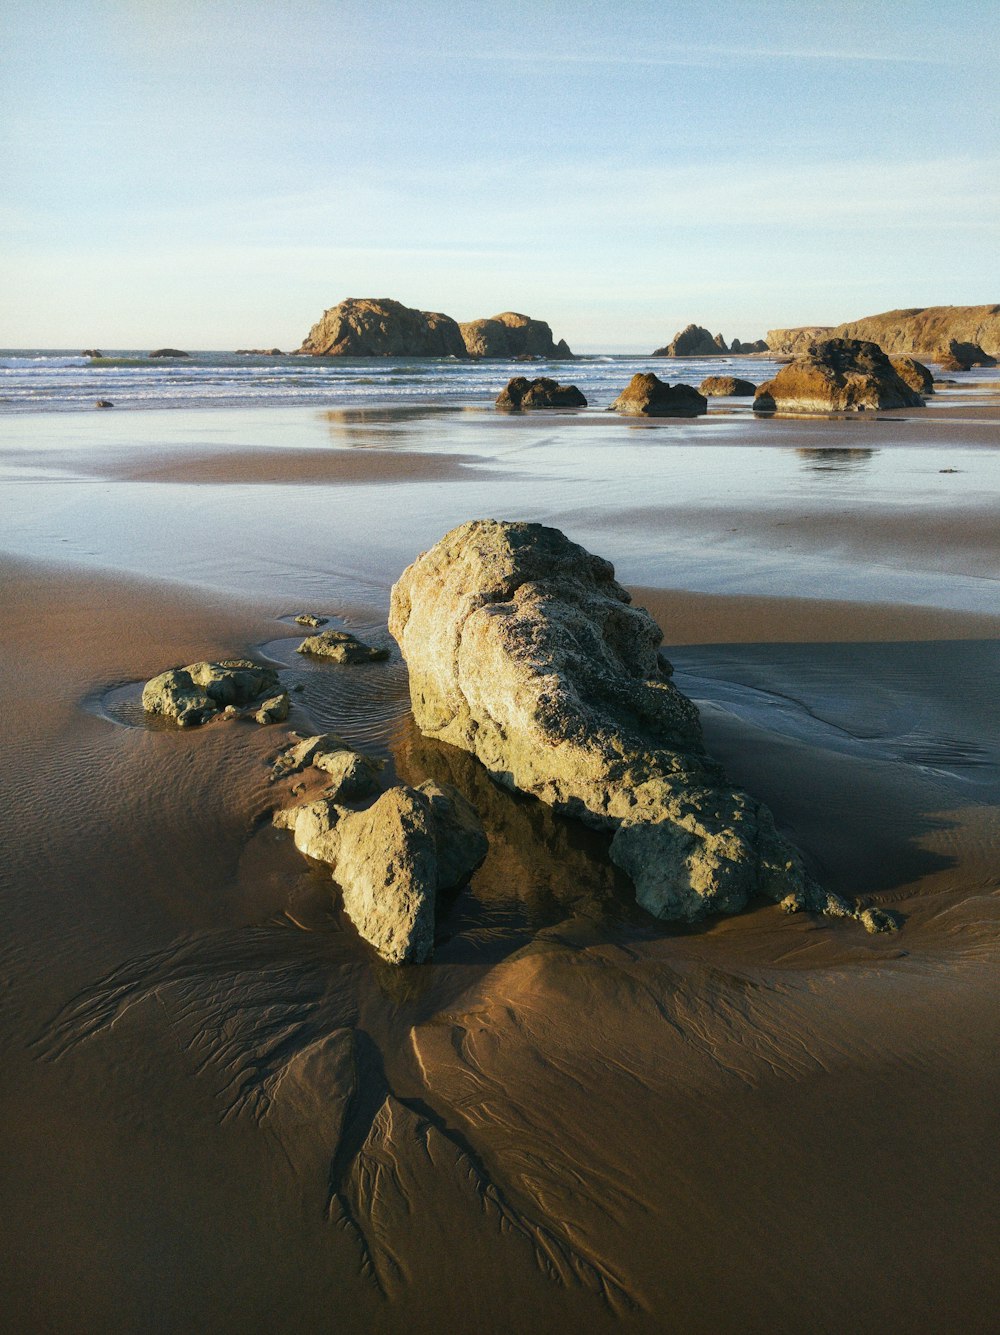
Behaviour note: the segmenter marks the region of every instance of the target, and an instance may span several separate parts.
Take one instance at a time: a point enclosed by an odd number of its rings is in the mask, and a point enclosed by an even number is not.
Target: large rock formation
[[[196,663],[163,672],[146,683],[142,693],[143,708],[148,713],[171,719],[182,727],[196,725],[223,713],[232,716],[242,708],[253,707],[253,718],[262,723],[280,722],[287,717],[289,701],[287,693],[279,689],[279,678],[275,670],[248,659]]]
[[[533,409],[544,409],[587,406],[587,399],[576,386],[559,384],[550,378],[541,377],[529,382],[526,377],[516,377],[511,379],[495,401],[495,405],[498,409],[510,411]]]
[[[729,376],[710,376],[703,380],[699,388],[699,394],[708,397],[751,397],[755,395],[757,387],[754,383],[741,378]]]
[[[672,341],[667,345],[654,351],[651,355],[657,357],[677,357],[711,355],[716,355],[729,350],[720,333],[721,346],[707,329],[695,324],[689,324],[685,329],[676,333]]]
[[[859,340],[831,339],[810,346],[807,352],[782,368],[774,379],[760,386],[753,405],[755,411],[817,413],[924,406],[922,397],[899,376],[886,355],[876,344]]]
[[[293,830],[296,846],[307,855],[329,865],[342,892],[344,909],[360,933],[389,964],[420,963],[432,953],[437,895],[455,891],[466,882],[485,857],[489,845],[475,810],[457,789],[427,781],[416,788],[397,786],[383,793],[366,811],[354,811],[337,805],[336,800],[325,796],[275,814],[274,823]]]
[[[398,356],[443,357],[466,357],[466,349],[458,323],[446,315],[409,308],[394,300],[384,299],[347,299],[325,312],[321,320],[313,326],[298,352],[318,356],[390,357]]]
[[[899,309],[841,324],[832,331],[832,336],[875,341],[886,353],[910,355],[937,362],[939,353],[945,353],[952,342],[975,344],[987,354],[1000,355],[1000,303],[975,306],[943,306]]]
[[[805,326],[767,330],[765,341],[767,350],[774,355],[796,357],[806,352],[810,345],[830,337],[834,327],[826,326]]]
[[[547,322],[509,311],[492,317],[460,323],[459,327],[468,354],[475,357],[512,359],[517,357],[560,358],[571,358],[573,354],[564,340],[554,341],[551,329]]]
[[[977,367],[992,367],[996,365],[996,359],[982,348],[979,344],[950,339],[946,345],[934,355],[933,360],[937,361],[943,370],[952,371],[967,371]]]
[[[757,893],[795,908],[853,914],[852,906],[811,883],[797,854],[778,836],[767,808],[728,784],[720,767],[705,755],[697,709],[670,681],[671,668],[658,653],[662,633],[646,611],[632,607],[610,564],[571,542],[560,531],[535,524],[477,520],[453,530],[411,565],[393,588],[389,625],[408,663],[413,716],[423,733],[473,753],[500,784],[538,797],[558,810],[613,832],[610,855],[633,879],[638,901],[658,918],[696,921],[711,913],[736,913]]]
[[[637,373],[610,406],[610,409],[625,415],[665,417],[692,417],[707,413],[707,397],[687,384],[669,385],[662,381],[653,373]]]

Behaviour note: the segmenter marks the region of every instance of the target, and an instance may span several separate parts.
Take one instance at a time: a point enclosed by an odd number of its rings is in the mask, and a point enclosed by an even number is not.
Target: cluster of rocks
[[[372,299],[350,298],[324,312],[298,349],[298,354],[320,356],[498,358],[512,359],[569,358],[573,355],[564,340],[555,341],[548,323],[516,312],[504,312],[489,318],[460,323],[448,315],[414,309],[388,298]]]
[[[650,355],[658,357],[695,357],[734,354],[744,355],[767,351],[767,344],[763,339],[750,342],[741,342],[738,338],[728,343],[722,334],[718,333],[713,336],[708,329],[692,323],[682,330],[677,332],[671,342],[663,347],[657,349]]]
[[[768,808],[728,784],[722,769],[705,754],[697,708],[671,683],[672,668],[659,651],[663,635],[648,613],[633,606],[609,563],[571,542],[560,531],[535,524],[477,520],[454,529],[407,569],[392,590],[390,626],[408,665],[413,716],[422,733],[474,754],[500,785],[536,796],[557,810],[613,833],[609,854],[635,884],[637,901],[657,918],[696,922],[711,914],[739,912],[757,894],[781,903],[785,908],[857,917],[873,932],[894,927],[892,915],[856,906],[819,888],[806,873],[799,855],[778,834]]]
[[[609,407],[609,411],[631,416],[656,417],[694,417],[707,413],[708,397],[728,397],[753,396],[757,387],[751,382],[734,377],[722,376],[706,378],[698,389],[683,383],[669,385],[650,372],[636,374]],[[499,410],[513,411],[587,406],[587,399],[576,386],[559,384],[551,379],[543,377],[530,381],[524,377],[514,377],[494,402]]]
[[[930,380],[930,371],[908,358],[898,369],[877,344],[861,340],[828,339],[810,345],[805,352],[783,367],[773,379],[758,388],[753,406],[755,412],[818,413],[923,407],[926,389],[913,388],[915,380],[923,386]]]
[[[236,659],[217,662],[204,661],[168,670],[146,682],[142,694],[142,704],[145,712],[172,720],[181,727],[196,726],[216,717],[251,717],[260,724],[280,722],[287,718],[289,710],[289,695],[280,685],[277,671],[248,659]]]
[[[513,377],[496,400],[495,406],[499,409],[509,411],[549,408],[587,407],[587,399],[576,386],[559,384],[551,378],[541,377],[531,381],[524,377]]]
[[[304,801],[274,812],[274,825],[291,830],[297,850],[328,867],[341,892],[343,908],[362,937],[390,964],[421,963],[432,954],[437,898],[462,888],[486,856],[489,844],[476,811],[456,788],[427,781],[417,786],[396,785],[377,795],[380,762],[351,749],[337,735],[329,733],[301,740],[277,759],[271,776],[279,780],[311,766],[327,780],[324,787]],[[370,799],[363,807],[349,806]]]

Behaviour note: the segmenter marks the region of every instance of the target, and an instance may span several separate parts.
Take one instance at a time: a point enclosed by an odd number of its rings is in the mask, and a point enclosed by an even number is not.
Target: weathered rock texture
[[[754,383],[741,378],[729,376],[710,376],[703,380],[699,387],[699,394],[708,397],[751,397],[755,395],[757,387]]]
[[[922,396],[933,394],[933,376],[929,368],[922,363],[910,357],[901,355],[889,357],[893,368],[909,387]]]
[[[313,636],[306,637],[297,648],[297,652],[301,654],[325,658],[338,663],[347,664],[386,660],[389,654],[387,649],[370,646],[361,641],[351,633],[337,630],[327,630]]]
[[[314,800],[337,802],[352,801],[369,796],[374,792],[383,763],[354,750],[337,734],[325,733],[301,739],[277,757],[272,768],[272,781],[291,777],[310,767],[325,776],[326,784]]]
[[[833,326],[806,326],[804,327],[780,328],[767,331],[765,339],[767,350],[777,356],[798,356],[805,352],[811,344],[824,340],[833,334]]]
[[[275,824],[293,829],[296,846],[307,855],[328,864],[342,892],[344,909],[361,935],[389,963],[423,962],[433,951],[435,911],[437,894],[452,892],[466,882],[485,857],[489,846],[476,812],[457,789],[427,781],[416,788],[397,786],[383,793],[366,811],[352,811],[325,797],[275,814]]]
[[[613,410],[626,415],[685,417],[692,417],[707,413],[707,397],[691,386],[685,384],[669,385],[662,381],[653,373],[637,373],[609,407]]]
[[[459,327],[468,354],[475,357],[498,358],[536,357],[543,358],[569,358],[573,356],[565,340],[555,343],[549,323],[514,312],[504,312],[493,317],[460,323]]]
[[[832,332],[833,336],[868,340],[878,343],[886,353],[911,355],[937,361],[937,354],[947,351],[952,341],[975,344],[988,354],[1000,356],[1000,303],[975,306],[943,306],[894,310],[837,326]]]
[[[755,411],[818,413],[836,411],[876,410],[923,406],[923,398],[900,377],[883,351],[875,343],[846,339],[830,339],[810,346],[806,353],[782,368],[773,380],[760,386],[753,404]]]
[[[767,808],[728,784],[720,767],[705,755],[697,709],[670,681],[671,668],[657,652],[663,635],[646,611],[632,607],[610,564],[571,542],[560,531],[534,524],[477,520],[453,530],[405,571],[392,592],[390,627],[408,664],[413,715],[423,733],[473,753],[498,782],[538,797],[558,810],[614,832],[610,857],[633,878],[638,902],[659,918],[696,921],[710,914],[738,912],[756,893],[800,907],[853,914],[851,905],[820,890],[808,877],[797,854],[778,836]]]
[[[216,662],[201,662],[169,670],[147,681],[142,693],[142,704],[146,712],[172,719],[180,726],[190,726],[202,723],[224,711],[235,711],[263,700],[254,715],[260,723],[277,722],[288,715],[288,694],[278,690],[279,680],[277,671],[248,660],[241,659]]]
[[[466,357],[466,348],[457,322],[447,315],[408,308],[392,299],[349,299],[324,312],[322,319],[313,326],[298,352],[311,355],[372,357],[411,356],[443,357],[447,356]]]
[[[729,348],[721,334],[713,337],[709,330],[695,324],[689,324],[685,329],[676,333],[672,341],[667,345],[654,351],[651,355],[658,357],[675,357],[713,355],[728,352]]]
[[[497,398],[495,406],[503,410],[520,410],[587,406],[587,399],[576,386],[559,384],[550,378],[542,377],[530,381],[524,377],[514,377]]]
[[[935,354],[934,358],[945,371],[967,371],[977,367],[991,367],[996,365],[996,359],[978,344],[951,339],[944,348]]]

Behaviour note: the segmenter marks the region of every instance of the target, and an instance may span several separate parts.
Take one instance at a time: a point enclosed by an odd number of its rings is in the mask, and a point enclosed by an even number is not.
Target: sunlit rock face
[[[728,784],[720,767],[705,755],[697,709],[671,682],[671,668],[659,652],[662,632],[646,611],[632,606],[610,563],[571,542],[560,531],[534,524],[479,520],[457,527],[408,568],[393,589],[389,626],[408,664],[413,715],[423,733],[475,754],[495,779],[594,825],[615,830],[610,856],[634,881],[638,902],[659,918],[696,921],[711,913],[737,913],[756,894],[810,908],[826,908],[827,896],[807,878],[797,854],[777,835],[768,809]]]
[[[774,379],[760,386],[754,401],[754,411],[814,413],[923,407],[923,397],[903,379],[878,345],[864,340],[833,338],[809,345],[805,352],[780,370]]]

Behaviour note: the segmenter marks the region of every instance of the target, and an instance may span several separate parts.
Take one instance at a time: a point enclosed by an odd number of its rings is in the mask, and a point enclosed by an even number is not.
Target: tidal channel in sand
[[[690,423],[630,424],[595,412],[508,419],[477,408],[24,414],[0,420],[5,742],[2,814],[5,1319],[12,1331],[495,1330],[789,1331],[990,1330],[996,1305],[997,947],[1000,847],[998,413],[994,398],[851,421],[763,422],[735,410]],[[608,558],[661,623],[680,687],[700,704],[709,748],[773,813],[827,887],[894,907],[905,919],[901,934],[871,939],[854,924],[785,917],[772,906],[686,932],[655,923],[636,908],[597,836],[493,787],[472,760],[415,734],[399,654],[372,668],[339,669],[299,659],[291,616],[307,607],[384,644],[389,585],[405,565],[458,521],[481,515],[544,521]],[[459,784],[479,807],[492,842],[489,859],[443,917],[433,964],[401,971],[377,963],[338,914],[328,884],[269,823],[268,765],[286,730],[231,724],[180,733],[143,724],[136,684],[169,664],[246,651],[264,653],[297,686],[289,727],[338,730],[409,782],[430,776]]]

